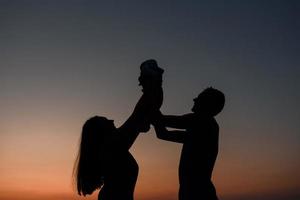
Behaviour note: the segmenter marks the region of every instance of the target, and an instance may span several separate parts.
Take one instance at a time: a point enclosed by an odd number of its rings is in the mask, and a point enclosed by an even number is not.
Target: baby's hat
[[[153,59],[150,59],[145,61],[141,64],[140,68],[141,72],[141,76],[153,76],[162,75],[164,71],[164,70],[157,65],[157,61]]]

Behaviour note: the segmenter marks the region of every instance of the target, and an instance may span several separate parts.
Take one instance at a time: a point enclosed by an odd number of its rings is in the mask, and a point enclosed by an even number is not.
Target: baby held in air
[[[159,110],[162,104],[163,100],[162,79],[162,75],[164,71],[163,69],[159,67],[155,59],[151,59],[143,62],[140,67],[139,85],[141,85],[143,89],[142,90],[143,94],[141,97],[134,110],[133,115],[139,115],[138,117],[144,118],[142,126],[143,132],[147,132],[150,128],[150,124],[153,117]]]

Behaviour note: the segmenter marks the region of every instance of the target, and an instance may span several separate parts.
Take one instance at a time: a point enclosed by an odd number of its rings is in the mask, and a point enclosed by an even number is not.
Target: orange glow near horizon
[[[80,137],[81,124],[72,125],[72,122],[59,118],[47,121],[47,124],[57,124],[49,128],[44,122],[40,122],[37,117],[36,119],[17,120],[6,130],[8,134],[1,138],[6,140],[2,147],[1,161],[2,161],[0,173],[0,199],[24,199],[24,193],[28,199],[34,199],[43,196],[48,196],[50,200],[53,196],[74,199],[96,199],[97,192],[90,197],[85,198],[77,196],[72,183],[72,174],[73,166],[77,152],[79,135]],[[280,192],[295,190],[300,187],[298,180],[300,180],[299,175],[287,172],[285,169],[275,168],[271,169],[273,163],[281,164],[277,157],[269,158],[261,152],[259,160],[255,160],[254,155],[244,153],[242,158],[238,153],[234,153],[224,147],[222,139],[228,132],[222,131],[220,146],[220,152],[216,164],[213,178],[217,191],[220,196],[230,196],[234,195],[241,196],[255,194],[268,194],[274,192]],[[178,177],[177,173],[181,148],[179,144],[158,140],[152,129],[149,133],[141,134],[132,148],[131,151],[139,164],[140,169],[135,194],[137,200],[164,197],[163,199],[175,200],[177,198],[178,186]],[[69,125],[64,127],[61,123],[63,121]],[[34,124],[40,124],[40,126],[34,126]],[[20,127],[26,127],[26,129],[20,129]],[[70,135],[65,133],[75,133]],[[295,162],[295,167],[299,164]]]
[[[7,147],[7,153],[2,155],[2,160],[4,164],[1,165],[0,194],[0,199],[37,199],[42,196],[45,199],[79,199],[95,199],[97,196],[97,192],[91,196],[84,198],[77,195],[72,184],[72,176],[73,164],[77,153],[78,133],[67,149],[63,144],[58,145],[61,139],[46,137],[36,138],[36,135],[31,135],[36,139],[31,138],[29,131],[24,138],[17,137],[21,143]],[[174,200],[177,199],[178,185],[178,177],[177,172],[181,146],[182,145],[158,140],[151,129],[150,133],[140,135],[131,151],[139,163],[140,169],[138,181],[135,193],[136,199],[160,199],[158,198]],[[244,166],[245,159],[227,155],[221,151],[215,167],[213,179],[217,189],[219,196],[245,196],[253,194],[265,194],[295,190],[300,186],[298,182],[299,175],[285,173],[281,175],[280,171],[273,170],[266,165],[258,170],[256,165],[264,165],[256,162],[251,164],[254,166]],[[55,144],[57,149],[49,147]],[[33,139],[36,142],[30,144]],[[44,141],[42,145],[38,143]],[[17,148],[22,145],[22,149]]]

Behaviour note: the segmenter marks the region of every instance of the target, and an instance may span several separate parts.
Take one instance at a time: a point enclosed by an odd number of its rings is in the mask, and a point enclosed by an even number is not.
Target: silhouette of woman
[[[134,190],[138,174],[138,164],[130,153],[129,150],[140,132],[147,132],[150,127],[151,118],[159,109],[162,103],[162,76],[163,70],[158,67],[155,60],[147,60],[141,64],[141,73],[139,81],[143,88],[143,94],[130,117],[126,121],[125,123],[118,128],[116,128],[112,120],[99,116],[95,116],[86,121],[82,129],[82,131],[80,147],[75,165],[76,173],[75,175],[78,194],[83,195],[91,194],[97,189],[101,189],[98,196],[98,200],[134,200]]]

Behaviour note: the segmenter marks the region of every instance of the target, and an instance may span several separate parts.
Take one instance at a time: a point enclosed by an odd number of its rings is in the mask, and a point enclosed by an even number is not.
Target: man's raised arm
[[[182,115],[178,116],[174,115],[162,115],[161,118],[161,122],[167,127],[181,129],[185,129],[187,128],[189,123],[190,123],[191,114],[185,114],[187,115]]]

